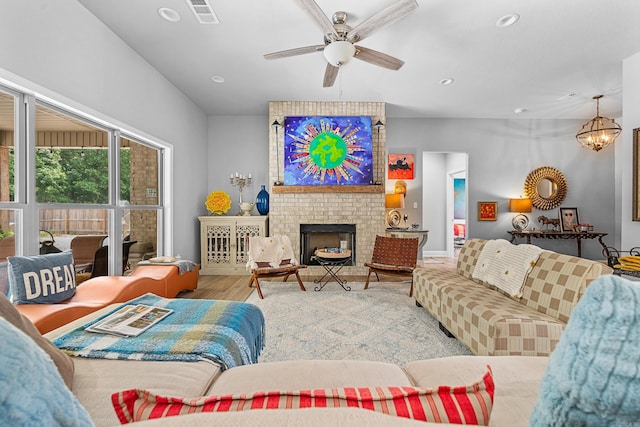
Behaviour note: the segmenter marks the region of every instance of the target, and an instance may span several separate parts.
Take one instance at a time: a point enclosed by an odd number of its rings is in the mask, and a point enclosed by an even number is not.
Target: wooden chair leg
[[[264,299],[259,282],[258,277],[255,277],[255,281],[258,294],[258,295],[260,299]]]
[[[301,290],[304,291],[306,291],[306,288],[305,288],[301,279],[298,272],[296,270],[295,275],[296,277]]]
[[[368,273],[364,288],[364,290],[368,289],[369,284],[370,276],[372,272],[370,268]]]
[[[409,296],[412,297],[413,295],[413,290],[414,288],[413,283],[413,279],[412,277],[410,288]]]
[[[249,287],[252,287],[253,282],[255,281],[258,294],[260,299],[264,299],[259,282],[258,277],[257,278],[256,274],[252,274],[251,278],[249,282]]]

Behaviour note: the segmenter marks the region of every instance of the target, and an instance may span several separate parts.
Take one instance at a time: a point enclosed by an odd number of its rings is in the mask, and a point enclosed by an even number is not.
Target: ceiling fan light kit
[[[335,82],[340,67],[348,63],[353,57],[380,67],[395,70],[401,68],[404,62],[387,54],[361,46],[357,46],[353,43],[359,42],[381,28],[390,24],[409,14],[418,7],[417,0],[400,0],[388,6],[352,28],[347,23],[347,13],[343,11],[334,12],[331,21],[314,0],[295,0],[298,4],[323,31],[323,39],[324,45],[318,45],[302,47],[275,52],[263,55],[265,59],[277,59],[322,51],[327,62],[323,83],[323,87],[331,87]]]
[[[334,41],[325,47],[323,52],[324,56],[328,63],[336,67],[339,67],[349,62],[354,55],[356,51],[355,47],[352,43],[345,41]]]

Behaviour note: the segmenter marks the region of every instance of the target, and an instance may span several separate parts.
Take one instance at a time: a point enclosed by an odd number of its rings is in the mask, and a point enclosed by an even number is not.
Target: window
[[[75,236],[104,236],[103,246],[108,246],[109,274],[126,274],[135,268],[138,261],[155,255],[163,245],[159,237],[164,226],[161,182],[163,166],[163,147],[150,141],[128,135],[121,137],[122,131],[34,97],[11,92],[9,88],[0,88],[0,240],[7,236],[14,237],[0,244],[1,256],[6,252],[32,254],[58,250],[70,250]],[[15,123],[23,123],[24,129],[15,130]],[[24,110],[18,107],[22,99],[26,99]],[[83,254],[83,259],[91,258],[91,254]],[[133,262],[126,259],[131,253]],[[112,262],[122,257],[123,262]],[[124,244],[109,244],[117,241]]]

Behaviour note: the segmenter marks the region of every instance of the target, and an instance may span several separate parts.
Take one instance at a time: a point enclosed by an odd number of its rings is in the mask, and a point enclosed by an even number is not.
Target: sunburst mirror
[[[529,174],[525,181],[525,196],[532,200],[532,205],[538,209],[543,210],[548,210],[556,208],[564,201],[567,191],[567,185],[566,180],[563,174],[555,168],[545,166],[536,169]]]

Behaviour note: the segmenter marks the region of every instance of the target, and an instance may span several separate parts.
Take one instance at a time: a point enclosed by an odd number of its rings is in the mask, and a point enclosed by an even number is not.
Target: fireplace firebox
[[[356,224],[300,224],[300,263],[308,265],[319,265],[319,263],[312,259],[317,249],[332,248],[340,248],[342,241],[343,249],[351,250],[351,259],[344,265],[351,266],[355,265],[356,255]],[[346,247],[343,246],[346,241]]]

